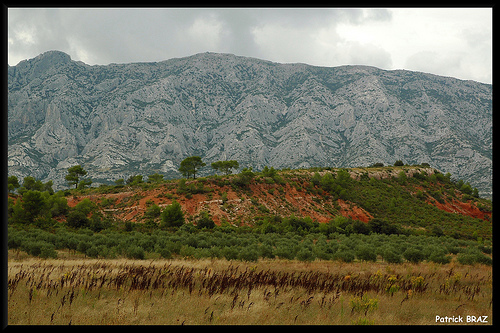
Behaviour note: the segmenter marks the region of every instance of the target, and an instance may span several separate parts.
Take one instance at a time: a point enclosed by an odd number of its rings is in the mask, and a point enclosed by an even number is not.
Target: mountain
[[[406,70],[389,71],[367,66],[317,67],[304,64],[282,64],[228,54],[204,53],[160,62],[100,65],[92,66],[71,59],[69,55],[58,51],[50,51],[8,68],[8,173],[22,177],[29,175],[46,181],[52,179],[56,186],[66,186],[64,179],[68,167],[81,163],[95,182],[107,182],[137,174],[147,175],[157,172],[170,177],[181,177],[177,170],[183,158],[199,154],[208,165],[218,160],[238,160],[241,166],[260,170],[266,165],[278,168],[290,168],[367,166],[377,162],[392,164],[398,159],[408,164],[427,163],[444,172],[450,172],[454,178],[468,181],[484,195],[491,196],[492,176],[492,85]],[[207,167],[201,170],[201,175],[213,172]]]

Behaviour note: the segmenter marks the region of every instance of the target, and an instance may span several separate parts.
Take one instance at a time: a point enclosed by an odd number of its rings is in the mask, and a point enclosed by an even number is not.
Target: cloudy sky
[[[301,8],[249,9],[213,8],[128,8],[61,8],[8,8],[8,61],[11,66],[49,50],[58,50],[68,53],[73,60],[79,60],[92,65],[99,64],[158,61],[187,56],[205,51],[229,53],[285,63],[304,63],[321,66],[333,66],[358,64],[369,65],[385,69],[408,69],[488,83],[492,83],[492,8],[486,8]]]

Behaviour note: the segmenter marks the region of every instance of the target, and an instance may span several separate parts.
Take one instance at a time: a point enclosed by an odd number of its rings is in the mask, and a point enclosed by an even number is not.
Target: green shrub
[[[345,250],[340,250],[335,254],[335,258],[347,263],[353,262],[355,258],[355,254],[354,251],[347,249],[343,249]]]
[[[161,227],[181,227],[184,223],[184,215],[181,208],[180,204],[174,199],[171,204],[165,207],[161,215]]]
[[[384,260],[389,263],[395,263],[397,264],[402,262],[402,257],[395,249],[391,248],[388,248],[384,250],[383,255]]]
[[[215,223],[214,222],[207,211],[202,211],[197,221],[197,227],[200,229],[204,228],[208,229],[212,229],[215,227]]]
[[[85,214],[85,213],[79,210],[74,210],[68,215],[67,220],[68,225],[75,228],[80,228],[88,226],[90,221],[89,220]]]
[[[375,249],[367,245],[361,245],[356,249],[355,253],[356,257],[360,260],[369,261],[375,262],[377,257],[375,250]]]
[[[145,258],[145,253],[144,249],[138,246],[134,245],[127,247],[125,254],[127,258],[134,259],[139,259],[141,260]]]
[[[238,258],[245,261],[257,261],[259,257],[259,252],[256,246],[255,245],[251,245],[241,249],[239,253]]]
[[[151,218],[155,218],[159,217],[161,213],[161,209],[158,205],[154,204],[150,206],[149,206],[144,214],[145,217]]]
[[[492,265],[492,258],[489,257],[481,253],[479,250],[475,249],[467,249],[467,251],[458,254],[457,259],[458,262],[465,265],[473,265],[477,263],[488,265]]]
[[[405,259],[412,263],[418,263],[424,260],[425,256],[422,251],[414,247],[409,247],[404,251],[403,255]]]
[[[266,258],[271,258],[271,259],[275,258],[275,256],[274,251],[272,246],[267,244],[264,244],[260,246],[260,253],[261,257]]]
[[[57,258],[57,253],[53,244],[46,243],[42,245],[40,249],[40,255],[38,255],[42,258]]]
[[[313,253],[310,249],[306,248],[301,248],[297,253],[296,258],[301,261],[312,261],[316,258],[315,257]]]
[[[238,258],[238,255],[239,253],[236,247],[230,246],[225,246],[222,250],[221,252],[225,259],[228,260],[233,260]]]

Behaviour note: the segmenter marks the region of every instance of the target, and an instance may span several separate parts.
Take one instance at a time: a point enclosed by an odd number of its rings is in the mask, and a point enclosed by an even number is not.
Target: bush
[[[377,257],[375,250],[375,249],[367,245],[362,245],[357,248],[355,252],[356,256],[359,260],[370,261],[375,262]]]
[[[158,250],[158,252],[162,258],[169,259],[173,258],[172,257],[172,254],[170,250],[167,248],[162,248]]]
[[[138,246],[132,245],[133,246],[129,246],[126,250],[125,256],[128,258],[133,259],[139,259],[141,260],[145,258],[145,254],[144,249]]]
[[[236,247],[230,246],[231,247],[225,246],[222,250],[221,252],[222,254],[226,260],[230,260],[237,259],[238,257],[238,251]]]
[[[446,264],[450,262],[451,260],[451,256],[447,255],[446,255],[443,253],[432,253],[428,258],[428,260],[437,263],[442,264]]]
[[[97,258],[99,255],[99,251],[97,247],[97,246],[94,245],[87,249],[87,250],[85,254],[90,257],[93,258]]]
[[[246,261],[257,261],[259,257],[259,253],[257,248],[253,245],[252,245],[242,248],[239,254],[239,259]]]
[[[313,261],[315,258],[315,256],[312,251],[307,248],[301,248],[297,253],[296,257],[297,257],[298,260],[303,261]]]
[[[148,217],[149,218],[154,218],[159,217],[161,213],[161,209],[158,205],[154,204],[150,206],[149,206],[144,214],[144,216]]]
[[[294,252],[292,248],[286,245],[278,245],[276,248],[275,254],[280,258],[285,259],[293,259],[295,256]]]
[[[414,247],[409,247],[404,251],[403,255],[405,259],[412,263],[418,263],[424,260],[425,256],[422,251]]]
[[[44,241],[26,241],[21,247],[21,249],[25,251],[29,254],[33,256],[38,256],[44,258],[56,258],[57,256],[54,245]]]
[[[273,248],[271,245],[265,244],[261,246],[260,247],[260,255],[264,258],[269,258],[274,259],[275,257],[274,253]]]
[[[85,227],[89,224],[89,220],[86,216],[85,213],[79,210],[75,210],[70,213],[67,218],[67,222],[69,226],[76,228],[80,228]]]
[[[389,248],[384,250],[383,255],[384,260],[389,263],[401,263],[402,261],[402,257],[396,250],[392,248]]]
[[[208,229],[212,229],[215,227],[215,223],[214,222],[207,211],[203,211],[200,213],[200,217],[197,221],[197,227],[200,229],[204,228]]]
[[[51,244],[46,243],[41,247],[40,251],[40,255],[38,255],[42,258],[57,258],[57,253],[54,246]]]
[[[171,205],[166,206],[161,214],[162,221],[161,222],[161,227],[181,227],[184,223],[184,215],[181,208],[180,204],[175,200],[173,200]]]
[[[492,258],[489,257],[483,254],[477,250],[475,249],[469,249],[465,252],[459,253],[457,257],[457,261],[462,264],[467,265],[473,265],[477,263],[488,265],[492,265]]]
[[[252,167],[248,167],[250,168],[244,168],[238,175],[238,176],[233,179],[233,184],[234,184],[241,187],[248,186],[253,178],[255,177],[255,173],[252,171]]]
[[[335,255],[336,258],[344,262],[349,263],[355,260],[355,255],[354,251],[347,249],[344,250],[339,250]]]

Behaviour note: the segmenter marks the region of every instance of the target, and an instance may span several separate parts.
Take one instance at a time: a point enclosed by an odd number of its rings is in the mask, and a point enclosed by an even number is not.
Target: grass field
[[[492,325],[492,267],[481,265],[460,265],[454,261],[444,265],[431,263],[409,264],[395,264],[364,262],[345,263],[333,261],[260,260],[252,263],[219,259],[187,260],[149,260],[57,259],[45,260],[29,257],[14,259],[9,250],[8,277],[8,325],[26,324],[87,325],[148,325],[152,324],[193,325],[206,324],[231,325],[274,325],[278,324],[343,325],[359,324],[418,325],[436,324],[436,316],[462,318],[465,325],[467,316],[487,316],[487,324]]]

